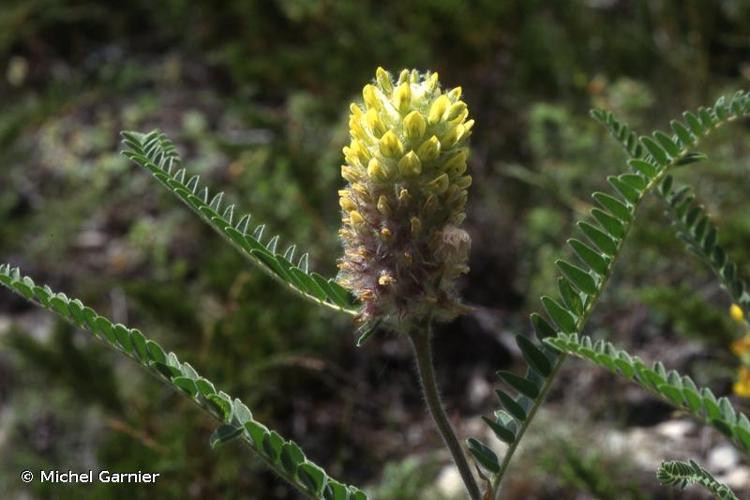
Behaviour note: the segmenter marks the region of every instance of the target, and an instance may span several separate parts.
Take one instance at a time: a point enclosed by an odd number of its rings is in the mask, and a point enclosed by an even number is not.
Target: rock
[[[436,482],[436,488],[440,495],[451,498],[458,497],[463,493],[464,489],[463,483],[460,475],[456,467],[452,464],[443,467],[438,476]]]
[[[718,477],[718,479],[726,484],[731,488],[737,490],[747,489],[750,485],[750,468],[745,466],[734,468],[734,469],[725,474]]]
[[[471,405],[477,407],[489,398],[492,393],[492,385],[489,384],[485,378],[475,373],[470,379],[468,391],[468,398]]]
[[[658,434],[672,440],[682,440],[695,429],[695,425],[692,421],[684,419],[686,420],[670,420],[658,425],[655,429]]]
[[[707,469],[718,472],[722,471],[726,471],[732,468],[739,463],[740,459],[739,455],[735,448],[728,445],[721,445],[711,450],[708,455],[707,462]]]

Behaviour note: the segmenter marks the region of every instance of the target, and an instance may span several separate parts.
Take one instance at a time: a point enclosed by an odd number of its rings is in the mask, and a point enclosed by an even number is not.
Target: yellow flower
[[[744,312],[740,306],[736,304],[732,304],[730,308],[730,315],[733,320],[738,323],[744,323]]]
[[[736,356],[741,357],[749,353],[750,353],[750,335],[747,335],[742,338],[734,341],[731,344],[731,350]]]
[[[750,397],[750,368],[743,366],[739,370],[738,374],[738,378],[733,386],[733,390],[734,394],[740,397]]]
[[[441,88],[436,74],[405,69],[395,76],[378,67],[374,81],[363,88],[362,102],[350,105],[350,144],[343,150],[345,163],[341,173],[348,184],[341,191],[343,257],[339,261],[339,283],[353,292],[363,303],[360,321],[384,320],[399,331],[428,317],[448,319],[463,311],[455,289],[455,279],[468,270],[467,263],[471,238],[460,226],[465,217],[465,205],[471,178],[466,172],[469,153],[468,141],[473,123],[468,117],[468,106],[462,101],[460,87],[449,91]]]

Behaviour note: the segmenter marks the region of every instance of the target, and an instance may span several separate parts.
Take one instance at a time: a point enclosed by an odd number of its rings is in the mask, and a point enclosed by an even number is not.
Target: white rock
[[[462,479],[456,467],[451,464],[451,465],[444,467],[440,472],[436,481],[436,487],[439,493],[448,497],[456,497],[461,494],[464,490]]]
[[[475,374],[471,379],[469,383],[469,400],[472,405],[478,406],[488,398],[492,392],[492,387],[485,378]]]
[[[750,468],[742,466],[733,469],[726,474],[718,477],[719,479],[730,487],[736,490],[741,490],[750,487]]]
[[[693,422],[688,420],[671,420],[656,426],[656,433],[673,440],[683,440],[695,427]]]
[[[621,431],[614,430],[605,434],[603,438],[603,447],[607,452],[615,455],[623,453],[629,450],[627,437]]]
[[[739,455],[735,449],[728,445],[722,445],[712,449],[709,453],[707,463],[708,470],[724,471],[728,470],[738,464],[740,459]]]

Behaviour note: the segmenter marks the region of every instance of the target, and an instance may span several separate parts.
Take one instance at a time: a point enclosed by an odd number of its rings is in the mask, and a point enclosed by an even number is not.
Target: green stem
[[[472,500],[478,500],[482,498],[478,485],[467,461],[462,447],[457,438],[454,430],[445,412],[436,381],[432,357],[431,342],[432,332],[429,322],[423,327],[415,329],[408,334],[410,338],[417,364],[422,389],[428,409],[445,444],[448,448],[458,469],[469,495]]]
[[[493,500],[499,500],[502,480],[522,438],[528,428],[551,387],[560,369],[567,358],[566,354],[560,353],[550,374],[546,379],[540,391],[539,396],[535,399],[527,417],[523,422],[516,438],[505,453],[499,472],[494,476],[491,487]],[[606,288],[615,265],[621,254],[622,248],[634,224],[635,214],[646,194],[657,186],[669,170],[667,166],[661,173],[651,180],[639,198],[634,204],[633,219],[627,222],[624,235],[620,240],[615,252],[610,261],[602,282],[595,293],[589,300],[583,313],[576,323],[576,332],[582,332],[600,297]]]
[[[516,438],[505,453],[499,470],[494,479],[492,486],[492,499],[500,499],[501,481],[507,469],[510,464],[516,450],[529,426],[530,425],[523,425],[520,430]],[[561,353],[554,365],[552,371],[545,381],[541,389],[538,399],[539,403],[532,406],[528,415],[527,420],[529,423],[533,419],[551,387],[559,370],[567,357],[566,354]]]

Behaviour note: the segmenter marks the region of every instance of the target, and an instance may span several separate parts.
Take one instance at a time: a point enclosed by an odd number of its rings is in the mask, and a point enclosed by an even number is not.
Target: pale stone
[[[443,467],[438,476],[436,482],[436,487],[439,493],[447,497],[457,497],[464,492],[464,486],[460,475],[456,467],[452,463],[451,465]]]
[[[750,467],[741,466],[734,469],[723,475],[718,477],[718,479],[726,484],[732,489],[741,490],[750,487]]]
[[[730,469],[740,462],[740,458],[735,448],[728,445],[721,445],[711,450],[708,455],[707,464],[707,469],[715,471],[725,471]]]
[[[468,395],[470,403],[474,406],[478,406],[490,396],[492,392],[492,385],[489,384],[485,378],[475,374],[471,379],[469,383],[469,395]]]
[[[655,429],[658,434],[673,440],[683,440],[688,434],[694,430],[695,426],[693,422],[688,420],[671,420],[660,424]]]

